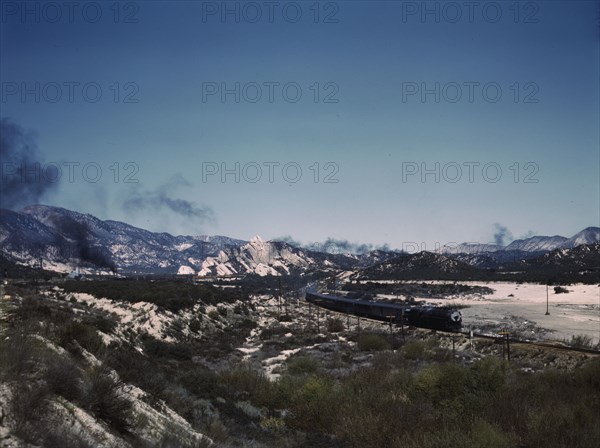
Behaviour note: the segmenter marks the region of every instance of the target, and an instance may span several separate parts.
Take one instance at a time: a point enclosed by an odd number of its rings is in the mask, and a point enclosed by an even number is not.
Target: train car
[[[462,318],[459,310],[443,307],[428,307],[411,306],[366,300],[358,300],[327,294],[320,293],[315,290],[307,290],[305,298],[309,303],[334,311],[386,322],[392,322],[398,325],[404,324],[422,328],[447,331],[460,331],[462,327]]]

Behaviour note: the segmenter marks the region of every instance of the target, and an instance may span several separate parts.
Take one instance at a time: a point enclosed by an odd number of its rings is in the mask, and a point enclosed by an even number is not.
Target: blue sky
[[[2,82],[1,116],[36,134],[40,162],[61,165],[60,182],[39,201],[126,222],[154,230],[191,234],[222,234],[242,238],[291,236],[298,241],[322,241],[328,237],[400,247],[414,241],[432,249],[437,242],[492,241],[496,222],[506,226],[515,238],[530,233],[570,236],[588,225],[599,225],[600,182],[599,97],[599,6],[597,1],[480,2],[471,12],[464,2],[320,2],[278,2],[270,21],[268,4],[264,2],[111,2],[77,2],[72,12],[62,3],[28,2],[25,15],[22,2],[2,2],[0,78]],[[73,167],[73,183],[68,178],[68,164]],[[224,8],[239,12],[221,16]],[[222,179],[222,167],[231,170]]]

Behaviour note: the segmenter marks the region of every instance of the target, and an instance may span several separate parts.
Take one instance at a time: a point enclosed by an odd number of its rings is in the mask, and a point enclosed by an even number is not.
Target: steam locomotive
[[[334,311],[386,322],[390,322],[398,325],[403,324],[417,327],[444,331],[459,332],[462,327],[462,316],[458,310],[446,307],[412,306],[366,300],[359,300],[327,294],[320,293],[315,290],[306,290],[305,300],[320,307]]]

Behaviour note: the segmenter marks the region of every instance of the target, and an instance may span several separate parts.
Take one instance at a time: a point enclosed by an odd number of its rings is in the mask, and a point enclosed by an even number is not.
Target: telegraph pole
[[[401,330],[403,342],[405,341],[404,323],[404,308],[402,308],[401,315]]]
[[[546,284],[546,289],[547,303],[547,307],[545,315],[550,315],[549,310],[549,299],[548,284]]]
[[[316,312],[317,330],[317,334],[321,333],[320,332],[320,320],[319,322],[320,315],[319,306],[317,306]]]

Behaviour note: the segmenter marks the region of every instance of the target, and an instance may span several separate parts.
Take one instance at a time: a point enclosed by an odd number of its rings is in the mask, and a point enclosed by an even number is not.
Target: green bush
[[[377,351],[388,350],[390,349],[390,345],[384,336],[378,334],[372,333],[364,333],[359,336],[358,343],[358,349],[361,351]]]
[[[320,362],[315,358],[311,356],[297,356],[288,361],[287,369],[289,373],[293,375],[310,374],[316,372],[320,367]]]
[[[301,388],[298,389],[294,395],[290,404],[290,412],[286,418],[286,422],[290,427],[304,431],[330,433],[333,429],[336,418],[338,405],[340,401],[336,392],[333,381],[325,377],[309,377]]]
[[[271,383],[263,373],[255,371],[250,366],[242,365],[232,370],[221,372],[219,378],[224,390],[231,399],[236,399],[249,397],[252,402],[256,403],[265,400],[271,391]]]
[[[427,346],[425,342],[418,340],[414,340],[406,342],[403,346],[401,350],[404,356],[408,359],[420,359],[424,358]]]
[[[74,340],[78,343],[86,350],[97,355],[104,346],[102,339],[94,327],[84,323],[76,321],[71,321],[58,330],[58,343],[63,347],[72,349]]]
[[[225,395],[226,391],[224,390],[217,374],[205,368],[194,368],[183,375],[180,380],[182,385],[193,394],[202,398],[216,398],[220,396]]]

